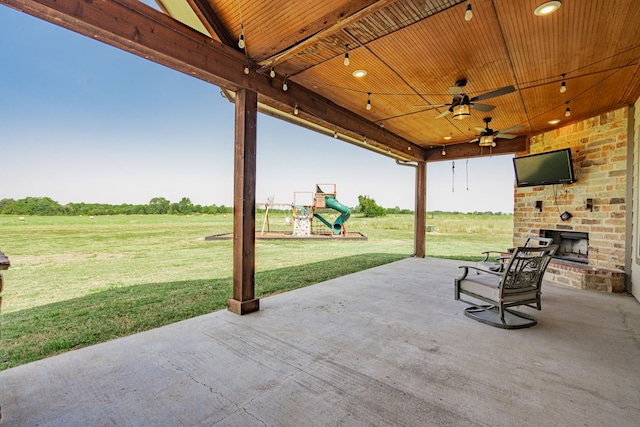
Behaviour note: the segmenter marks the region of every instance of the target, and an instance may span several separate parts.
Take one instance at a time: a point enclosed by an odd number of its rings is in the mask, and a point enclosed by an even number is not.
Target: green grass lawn
[[[0,216],[0,248],[9,258],[12,265],[4,274],[5,280],[2,307],[0,370],[74,349],[157,327],[224,308],[232,293],[232,241],[204,241],[205,236],[230,232],[232,228],[232,215],[169,216],[144,216],[51,217],[26,217],[23,222],[14,216]],[[354,215],[347,224],[348,230],[361,232],[368,237],[368,241],[256,241],[256,296],[261,297],[298,288],[407,257],[413,253],[413,215],[398,215],[369,219]],[[435,231],[426,234],[427,256],[473,260],[484,250],[511,247],[513,216],[441,215],[426,218]],[[271,229],[286,229],[283,215],[271,214]],[[258,231],[262,224],[262,217],[258,215]]]

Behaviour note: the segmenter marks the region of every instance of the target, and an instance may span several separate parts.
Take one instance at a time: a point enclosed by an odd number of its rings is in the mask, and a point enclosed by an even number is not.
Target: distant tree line
[[[359,205],[354,209],[354,213],[359,213],[366,217],[381,217],[390,214],[414,214],[414,211],[409,209],[401,209],[400,207],[390,208],[384,208],[378,205],[372,197],[361,195],[358,197]],[[468,213],[458,212],[437,211],[428,211],[427,214],[431,219],[436,216],[455,215],[494,216],[513,215],[512,213],[508,213],[485,211],[484,212],[476,211]]]
[[[93,203],[70,203],[62,205],[48,197],[28,197],[20,200],[8,199],[0,199],[0,214],[11,215],[73,216],[84,215],[120,215],[143,214],[170,214],[185,215],[198,213],[203,214],[224,214],[233,212],[233,208],[222,205],[218,206],[214,204],[209,206],[194,205],[188,197],[183,197],[179,202],[173,203],[162,197],[155,197],[146,205],[122,204],[117,205]]]
[[[27,197],[19,200],[9,199],[0,199],[0,214],[7,215],[73,216],[86,215],[95,215],[170,214],[180,215],[201,214],[233,214],[233,208],[222,205],[218,206],[214,204],[209,206],[194,205],[188,197],[184,197],[178,202],[173,203],[162,197],[153,197],[148,204],[141,205],[127,204],[112,205],[108,204],[86,203],[70,203],[62,205],[48,197]],[[358,200],[359,204],[353,209],[353,213],[361,214],[365,217],[381,217],[387,215],[407,214],[412,215],[415,211],[408,209],[402,209],[397,206],[393,208],[384,208],[378,205],[372,197],[359,195]],[[430,211],[426,213],[430,217],[445,215],[513,215],[509,213],[495,212],[475,212],[469,213],[437,211]],[[257,212],[264,212],[264,209],[257,208]]]

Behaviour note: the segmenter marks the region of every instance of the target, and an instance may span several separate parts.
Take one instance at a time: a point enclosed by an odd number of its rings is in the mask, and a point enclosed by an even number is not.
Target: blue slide
[[[335,220],[336,221],[332,224],[321,216],[317,214],[313,216],[317,218],[322,222],[328,227],[332,229],[334,234],[341,234],[343,224],[349,219],[350,215],[350,209],[346,206],[337,201],[334,197],[327,196],[325,199],[325,207],[333,209],[337,211],[342,214]]]

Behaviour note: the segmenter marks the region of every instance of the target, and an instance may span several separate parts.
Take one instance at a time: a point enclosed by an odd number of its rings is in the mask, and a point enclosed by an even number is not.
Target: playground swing
[[[284,223],[288,226],[292,225],[292,209],[290,205],[286,208],[288,209],[283,210],[284,216]]]
[[[282,209],[283,217],[283,223],[289,226],[292,224],[291,215],[291,205],[281,204],[265,203],[265,212],[261,231],[261,235],[265,235],[265,228],[267,232],[271,232],[270,224],[271,225],[269,216],[270,210],[274,207],[283,206],[287,208]]]

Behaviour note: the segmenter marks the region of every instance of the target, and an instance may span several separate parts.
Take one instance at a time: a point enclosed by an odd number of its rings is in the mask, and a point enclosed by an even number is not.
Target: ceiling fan
[[[506,132],[509,132],[519,130],[524,128],[524,126],[520,125],[515,126],[496,131],[489,128],[489,124],[493,118],[489,117],[486,117],[482,120],[485,122],[485,128],[475,127],[476,130],[480,131],[480,135],[476,138],[470,141],[470,143],[479,142],[479,147],[495,147],[496,145],[495,138],[514,139],[517,135],[510,134]]]
[[[514,86],[506,86],[471,98],[463,92],[467,82],[466,78],[456,82],[455,86],[450,87],[449,90],[453,98],[451,104],[439,104],[427,105],[434,108],[443,107],[449,107],[435,118],[440,118],[444,117],[450,113],[453,113],[453,118],[461,120],[470,115],[470,109],[474,109],[479,111],[486,112],[493,110],[496,106],[478,103],[480,101],[511,93],[515,91]]]

